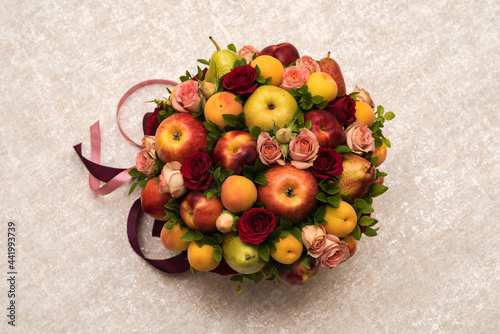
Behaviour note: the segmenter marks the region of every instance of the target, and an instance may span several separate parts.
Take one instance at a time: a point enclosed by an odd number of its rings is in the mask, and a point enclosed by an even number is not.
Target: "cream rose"
[[[158,168],[155,159],[155,151],[145,148],[137,153],[136,160],[136,169],[140,172],[144,174],[148,177],[150,177],[156,174]]]
[[[251,46],[244,46],[242,49],[237,52],[237,55],[240,59],[245,58],[247,62],[247,64],[250,64],[253,58],[254,54],[255,54],[257,58],[259,56],[259,52],[255,47]]]
[[[356,86],[353,92],[358,92],[358,94],[356,94],[356,100],[361,101],[362,101],[368,104],[373,108],[375,107],[375,105],[370,95],[366,90],[362,89],[361,89],[357,86]]]
[[[289,155],[292,160],[291,165],[299,169],[306,169],[312,166],[314,161],[316,158],[319,148],[319,144],[317,138],[315,134],[309,130],[305,128],[301,128],[299,134],[290,142],[289,147]]]
[[[262,163],[269,166],[271,164],[277,163],[280,165],[285,165],[285,163],[283,155],[283,151],[278,143],[273,140],[267,132],[261,132],[257,140],[257,149],[260,159]]]
[[[296,61],[296,65],[304,68],[311,74],[315,72],[319,72],[320,71],[320,67],[318,63],[311,57],[306,55],[307,56],[302,56],[301,58]]]
[[[309,71],[305,67],[299,66],[290,66],[284,70],[282,81],[281,85],[279,87],[284,89],[288,91],[293,88],[294,89],[298,89],[304,85],[307,81],[309,77]]]
[[[326,236],[326,231],[324,226],[307,225],[302,228],[302,242],[304,246],[308,251],[307,254],[314,258],[318,258],[323,252],[325,246]]]
[[[232,229],[234,214],[227,210],[223,210],[219,217],[217,218],[216,222],[216,226],[219,231],[223,233],[227,233],[232,231]]]
[[[192,80],[188,80],[178,85],[174,93],[171,97],[172,107],[177,111],[187,113],[198,113],[201,109],[200,103],[201,101],[201,97],[198,91],[198,85],[197,81]]]
[[[180,171],[181,165],[179,162],[176,161],[165,164],[159,177],[159,189],[160,193],[170,193],[173,198],[178,198],[185,194],[187,190],[182,175]]]
[[[371,130],[367,126],[367,125],[359,122],[355,122],[347,127],[346,132],[346,142],[348,147],[352,149],[355,153],[370,152],[375,150],[375,142],[373,139]]]
[[[321,255],[319,259],[322,267],[327,267],[332,268],[345,261],[349,258],[349,250],[348,246],[345,242],[340,240],[337,236],[330,234],[326,234],[325,246]]]
[[[148,135],[144,136],[141,142],[141,146],[144,148],[152,150],[156,149],[155,148],[155,136],[146,136]]]

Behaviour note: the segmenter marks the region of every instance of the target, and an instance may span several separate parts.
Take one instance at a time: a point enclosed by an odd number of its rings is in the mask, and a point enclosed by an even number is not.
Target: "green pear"
[[[341,70],[339,65],[334,59],[330,58],[330,52],[328,52],[327,57],[322,59],[319,61],[320,71],[329,74],[335,81],[337,85],[338,89],[337,96],[341,96],[346,94],[346,87],[344,78]]]
[[[236,53],[228,49],[222,50],[220,48],[213,38],[210,35],[210,39],[216,47],[217,51],[213,53],[210,62],[209,67],[205,76],[204,80],[208,82],[213,82],[214,76],[218,82],[221,77],[230,72],[236,60],[239,59]]]
[[[249,244],[242,241],[239,236],[233,234],[233,232],[224,233],[222,246],[223,256],[228,265],[237,272],[245,274],[251,274],[260,271],[265,266],[266,262],[259,256],[258,245]]]
[[[376,169],[369,161],[354,153],[350,152],[348,154],[348,158],[343,160],[343,172],[337,179],[337,184],[340,188],[339,195],[348,195],[351,199],[358,198],[365,196],[375,179],[376,173]]]

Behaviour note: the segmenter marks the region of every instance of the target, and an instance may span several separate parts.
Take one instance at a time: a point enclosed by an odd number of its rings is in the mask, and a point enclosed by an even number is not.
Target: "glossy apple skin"
[[[165,214],[165,210],[164,206],[166,205],[172,196],[168,193],[160,193],[159,188],[158,182],[154,179],[150,179],[146,185],[144,189],[142,189],[140,197],[142,209],[143,211],[155,219],[162,221],[167,221],[164,218]]]
[[[193,189],[182,201],[179,209],[180,211],[180,215],[185,224],[191,229],[200,231],[204,233],[210,233],[217,232],[216,221],[223,209],[222,202],[216,195],[209,199],[201,192]]]
[[[253,166],[258,155],[256,147],[257,147],[257,142],[248,132],[237,130],[233,130],[226,133],[226,134],[219,138],[214,149],[212,156],[214,163],[220,161],[224,169],[232,169],[235,175],[241,175],[243,172],[243,166],[248,165]]]
[[[293,271],[288,271],[282,270],[281,280],[291,285],[302,285],[306,283],[310,278],[314,276],[319,272],[320,266],[316,264],[316,260],[312,259],[310,265],[310,269],[307,268],[300,262],[292,265]]]
[[[275,164],[264,174],[269,184],[265,185],[258,185],[257,189],[258,195],[257,201],[265,204],[265,208],[271,211],[277,216],[284,216],[294,222],[299,222],[305,219],[315,208],[317,201],[315,197],[318,195],[319,191],[318,181],[309,170],[301,170],[294,167],[288,163],[283,166]]]
[[[278,59],[285,67],[289,65],[300,58],[300,55],[298,51],[292,44],[288,43],[281,43],[276,45],[271,45],[266,47],[260,51],[259,55],[269,55],[273,57]]]
[[[340,145],[345,144],[345,133],[342,126],[337,119],[334,114],[328,111],[324,110],[313,110],[308,112],[304,116],[304,121],[306,122],[310,120],[312,124],[310,129],[316,136],[320,145],[325,147],[334,148]]]
[[[155,139],[155,147],[159,157],[164,163],[175,161],[184,164],[190,155],[198,151],[204,151],[208,148],[206,138],[208,134],[208,130],[203,126],[203,122],[190,114],[184,113],[178,113],[166,118],[159,126],[156,132]]]

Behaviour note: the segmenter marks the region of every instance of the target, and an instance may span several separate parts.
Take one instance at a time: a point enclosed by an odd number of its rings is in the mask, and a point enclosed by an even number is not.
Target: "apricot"
[[[223,183],[221,187],[221,196],[220,198],[224,207],[228,210],[234,213],[245,210],[249,210],[257,199],[257,189],[254,183],[250,180],[243,176],[237,175],[230,175]]]
[[[377,167],[381,165],[385,160],[387,156],[387,147],[384,142],[380,147],[376,147],[376,150],[372,153],[372,157],[378,157],[378,159],[374,166]]]
[[[356,101],[355,104],[356,104],[355,109],[356,109],[355,114],[356,120],[367,125],[367,126],[371,126],[374,123],[375,119],[375,114],[371,106],[366,103],[362,101]]]
[[[353,231],[356,226],[357,222],[357,215],[353,207],[348,203],[344,201],[340,201],[339,208],[335,208],[331,206],[327,205],[326,208],[326,214],[324,219],[328,222],[324,226],[328,234],[332,234],[340,238],[349,235]]]
[[[336,98],[338,91],[337,83],[331,76],[323,72],[313,72],[309,77],[308,82],[307,80],[308,91],[313,97],[318,95],[323,97],[326,100],[330,102]]]
[[[162,229],[160,234],[160,238],[163,244],[168,250],[177,251],[182,251],[187,250],[189,243],[180,239],[185,233],[189,231],[189,229],[185,227],[181,227],[179,222],[176,222],[170,230],[164,227]]]
[[[235,100],[236,95],[228,91],[224,91],[215,94],[210,97],[207,101],[204,108],[204,114],[206,119],[214,123],[222,130],[227,124],[224,120],[222,114],[228,114],[237,115],[243,112],[243,105]]]
[[[280,239],[279,242],[275,243],[276,251],[270,253],[271,257],[275,259],[278,262],[285,264],[292,264],[299,259],[301,255],[303,250],[303,246],[302,242],[297,239],[291,234],[283,239]]]
[[[271,85],[275,86],[279,86],[281,84],[284,71],[283,64],[277,59],[271,56],[267,55],[263,55],[256,58],[252,61],[250,65],[255,68],[257,65],[260,70],[260,75],[265,78],[272,77]]]
[[[220,261],[216,261],[213,254],[214,246],[206,244],[201,247],[198,246],[195,241],[190,241],[187,251],[187,257],[190,264],[193,268],[199,271],[210,271],[214,269],[219,265]]]

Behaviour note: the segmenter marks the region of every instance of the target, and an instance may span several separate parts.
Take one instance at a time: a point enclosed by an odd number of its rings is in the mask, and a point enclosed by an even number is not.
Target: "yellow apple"
[[[287,91],[278,87],[270,85],[259,86],[250,96],[245,103],[243,110],[245,117],[246,124],[248,127],[253,126],[258,126],[263,131],[269,131],[273,129],[274,125],[281,127],[284,127],[292,121],[295,113],[298,108],[298,105],[294,97]]]
[[[278,262],[285,264],[292,264],[299,259],[301,255],[303,250],[303,246],[302,242],[297,239],[290,233],[288,236],[283,239],[280,239],[279,242],[275,243],[276,251],[270,253],[271,257],[275,259]]]
[[[328,234],[332,234],[340,238],[344,237],[348,235],[353,231],[356,226],[357,222],[357,215],[353,207],[348,203],[344,201],[340,201],[339,208],[335,208],[331,206],[327,205],[326,208],[326,214],[324,219],[328,222],[324,226]]]

